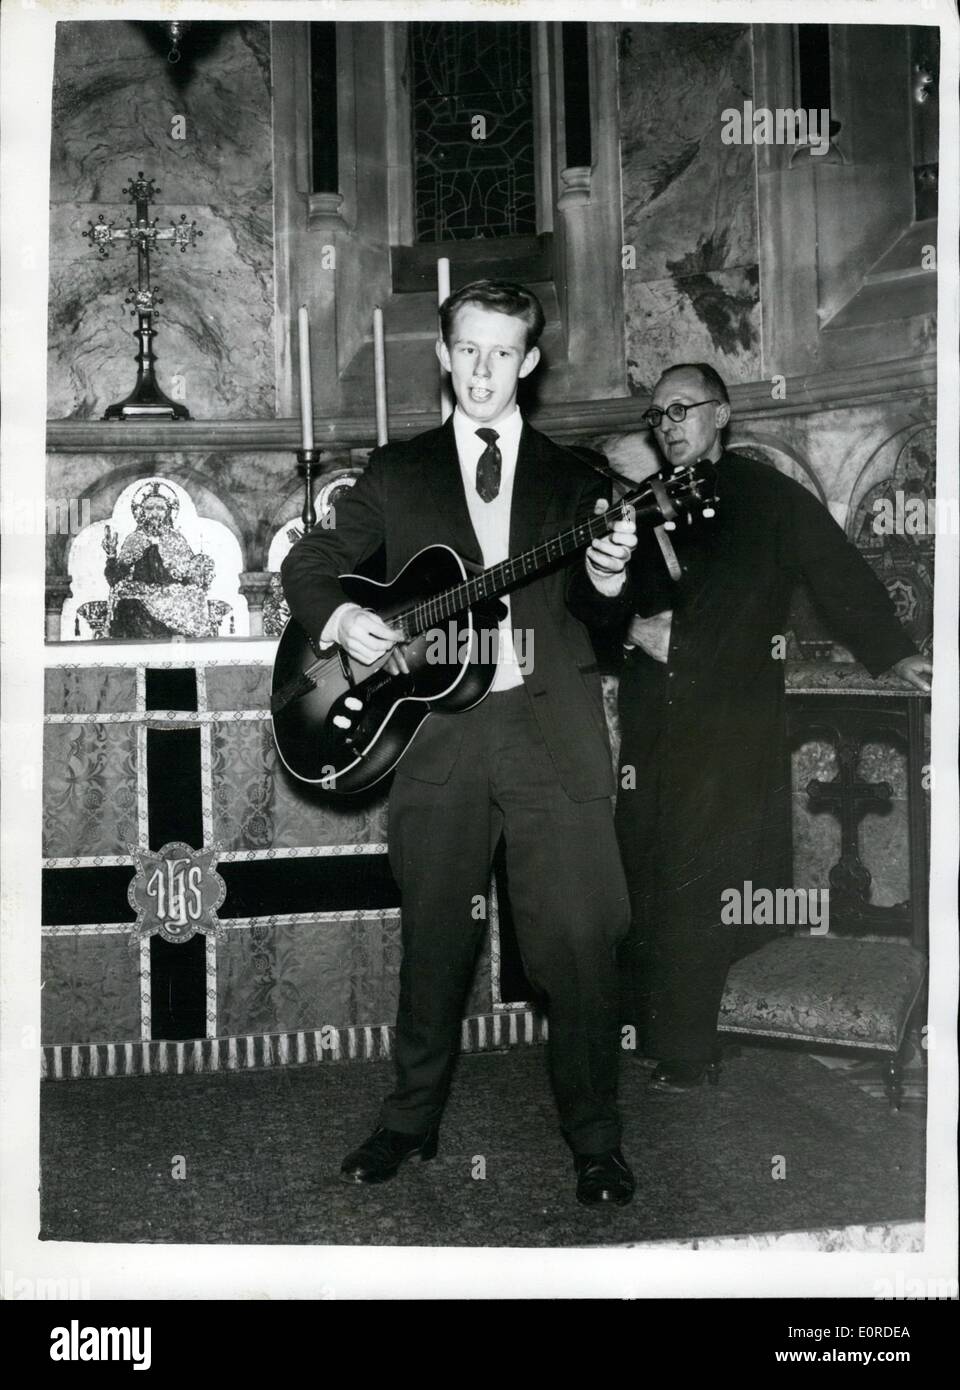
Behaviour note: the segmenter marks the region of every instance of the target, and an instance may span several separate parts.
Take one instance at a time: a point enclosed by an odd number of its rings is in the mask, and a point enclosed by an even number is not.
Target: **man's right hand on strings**
[[[337,641],[353,659],[365,665],[372,665],[391,652],[386,668],[395,674],[409,673],[402,649],[398,644],[404,641],[404,632],[391,626],[372,610],[362,608],[358,605],[352,605],[341,614],[337,630]]]

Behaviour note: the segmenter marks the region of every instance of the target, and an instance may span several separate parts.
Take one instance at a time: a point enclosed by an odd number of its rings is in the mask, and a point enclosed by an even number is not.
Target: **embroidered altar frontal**
[[[271,659],[220,661],[204,657],[133,665],[53,665],[45,673],[42,944],[44,1072],[50,1077],[200,1070],[389,1056],[397,1000],[400,953],[399,896],[386,855],[386,799],[383,793],[333,803],[286,775],[275,753],[268,713]],[[525,1011],[494,1014],[492,955],[488,942],[482,952],[463,1027],[466,1048],[540,1041],[545,1025]]]

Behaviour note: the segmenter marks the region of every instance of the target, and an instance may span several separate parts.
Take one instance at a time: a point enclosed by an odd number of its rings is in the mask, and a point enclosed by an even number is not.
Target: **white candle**
[[[438,308],[450,294],[450,258],[440,257],[437,262],[438,304]]]
[[[438,308],[450,294],[450,258],[440,257],[437,262]],[[443,367],[440,367],[440,403],[441,421],[445,421],[454,409],[449,387]]]
[[[309,322],[307,308],[301,305],[298,312],[299,370],[300,388],[300,404],[302,435],[302,449],[311,451],[314,446],[311,367],[310,352]]]
[[[377,444],[381,446],[387,443],[387,399],[383,311],[378,305],[374,310],[373,325],[375,392]]]

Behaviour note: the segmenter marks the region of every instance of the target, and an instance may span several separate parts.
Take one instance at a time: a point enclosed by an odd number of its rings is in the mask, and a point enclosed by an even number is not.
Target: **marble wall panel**
[[[743,25],[636,24],[622,26],[620,46],[620,116],[624,245],[634,252],[624,271],[627,353],[631,391],[643,394],[650,389],[664,366],[675,360],[710,360],[734,382],[761,376],[756,197],[753,147],[722,143],[723,110],[741,107],[753,93],[750,29]]]
[[[756,266],[724,271],[704,271],[644,282],[627,272],[624,287],[627,322],[627,366],[631,391],[642,396],[651,391],[662,371],[670,364],[685,361],[710,361],[729,384],[754,380],[761,374],[760,347],[760,312]]]
[[[58,23],[54,83],[51,185],[53,202],[116,200],[130,170],[145,169],[169,202],[210,204],[268,202],[272,195],[269,28],[266,22],[204,24],[187,31],[181,64],[166,61],[169,45],[159,25],[125,21],[65,22]],[[185,117],[184,139],[174,138],[173,117]]]
[[[273,340],[272,211],[268,203],[253,209],[183,208],[205,230],[203,239],[185,253],[165,252],[151,258],[151,282],[163,295],[154,345],[158,383],[166,394],[184,403],[194,419],[271,418],[275,412]],[[80,236],[91,209],[80,206],[64,219],[64,236],[79,247],[77,258],[50,259],[48,417],[99,419],[109,405],[126,397],[135,383],[136,324],[123,300],[138,276],[135,256],[122,247],[102,261]],[[106,216],[123,220],[125,210],[110,208]]]
[[[152,280],[164,295],[155,346],[160,384],[171,395],[174,374],[184,377],[184,399],[195,418],[269,417],[275,413],[273,334],[272,145],[269,47],[267,24],[206,24],[189,31],[184,48],[196,47],[178,66],[169,64],[161,47],[168,41],[158,23],[100,22],[59,24],[54,87],[51,193],[48,416],[98,418],[107,405],[126,396],[133,384],[131,321],[121,301],[136,276],[136,258],[124,247],[102,262],[81,234],[99,214],[122,225],[133,210],[120,191],[141,168],[160,190],[151,210],[162,228],[185,213],[205,234],[186,254],[166,252],[153,257]],[[183,139],[174,138],[174,118],[184,117]]]
[[[79,1044],[101,1041],[138,1041],[140,1036],[140,999],[139,954],[127,934],[45,937],[41,951],[42,990],[41,997],[41,1030],[44,1043]]]

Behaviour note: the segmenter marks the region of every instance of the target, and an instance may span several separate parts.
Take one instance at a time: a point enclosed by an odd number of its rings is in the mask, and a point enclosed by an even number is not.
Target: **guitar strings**
[[[522,554],[490,568],[477,578],[465,581],[391,619],[394,624],[403,625],[405,633],[410,619],[415,620],[407,641],[425,631],[441,618],[453,616],[471,605],[472,595],[485,598],[487,581],[494,581],[495,589],[505,580],[501,593],[518,577],[522,578],[527,571],[527,560],[532,561],[534,567],[582,548],[584,542],[606,533],[610,523],[625,515],[628,508],[634,508],[644,497],[658,504],[648,483],[628,493],[602,513],[596,515]],[[666,484],[668,493],[673,501],[688,491],[699,497],[694,469],[685,469],[679,478],[670,479]],[[557,556],[551,556],[550,549],[557,548]],[[519,564],[520,574],[513,573]]]
[[[584,543],[608,531],[611,520],[615,521],[646,497],[660,511],[651,487],[645,483],[624,496],[601,513],[591,517],[517,557],[498,563],[473,580],[467,580],[392,618],[391,622],[403,628],[407,642],[412,640],[444,617],[452,617],[471,605],[472,595],[485,598],[490,584],[501,593],[518,577],[523,578],[530,560],[535,570],[544,561],[560,558],[583,547]],[[665,484],[672,502],[688,492],[700,498],[696,485],[705,479],[697,477],[694,469],[688,468]],[[320,657],[303,672],[311,679],[339,657]],[[713,465],[713,487],[716,492],[716,469]],[[514,573],[518,564],[521,568],[519,576]],[[412,631],[407,627],[415,619]],[[502,579],[507,582],[500,588]]]

